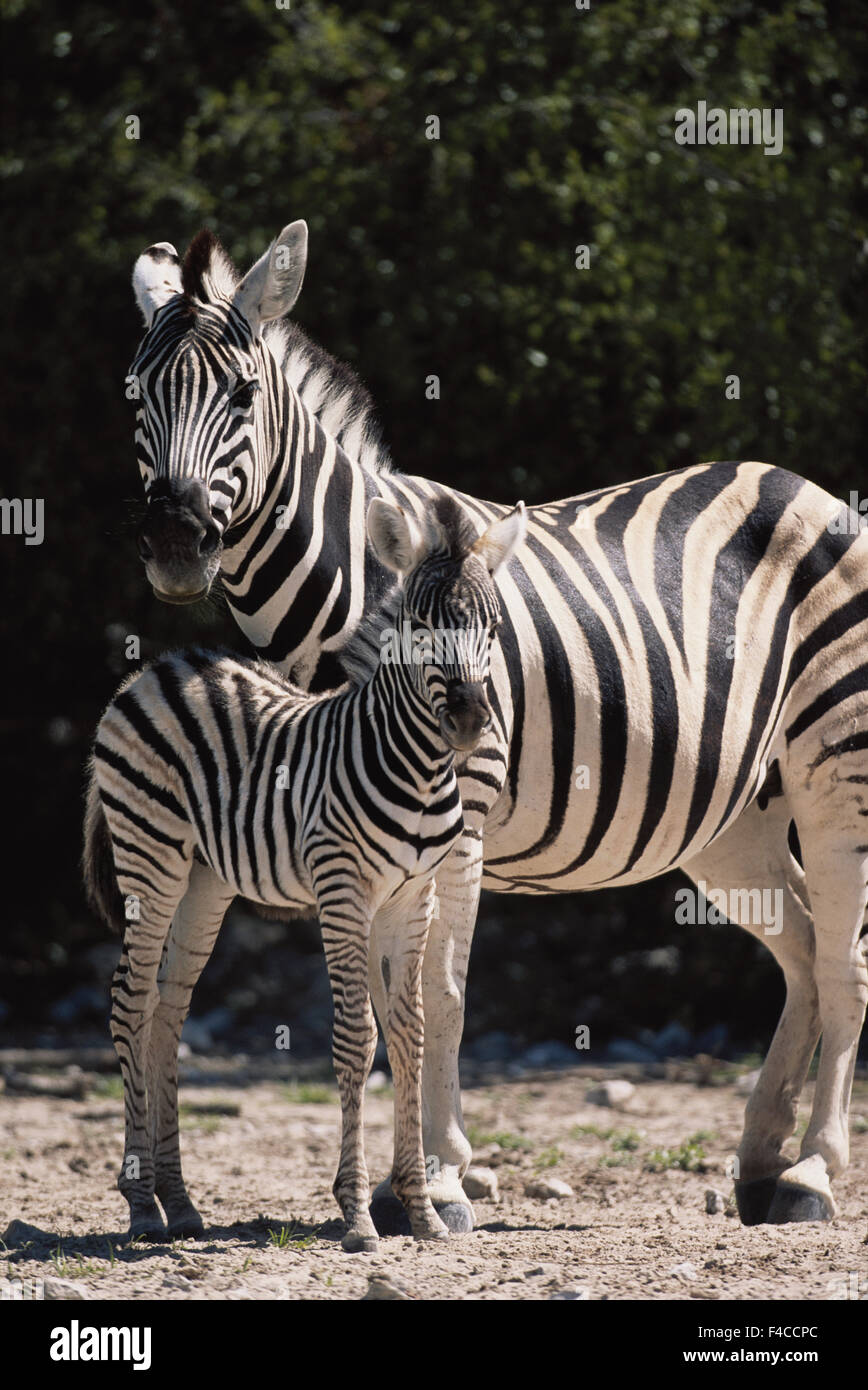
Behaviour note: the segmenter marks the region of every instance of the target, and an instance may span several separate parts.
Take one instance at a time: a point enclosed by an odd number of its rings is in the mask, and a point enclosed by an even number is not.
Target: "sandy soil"
[[[117,1081],[88,1076],[86,1099],[66,1100],[8,1093],[0,1099],[0,1232],[15,1218],[40,1228],[45,1238],[8,1249],[0,1279],[47,1280],[49,1296],[101,1299],[361,1299],[378,1275],[412,1299],[546,1300],[556,1296],[642,1300],[793,1299],[868,1298],[868,1079],[856,1079],[851,1166],[835,1186],[840,1215],[829,1224],[743,1228],[730,1211],[706,1213],[707,1188],[732,1196],[725,1166],[739,1139],[744,1101],[731,1075],[707,1086],[690,1081],[690,1063],[679,1068],[685,1080],[637,1080],[635,1093],[621,1113],[584,1102],[588,1086],[601,1072],[588,1068],[499,1079],[479,1078],[463,1092],[476,1161],[491,1166],[498,1177],[499,1199],[475,1201],[478,1230],[443,1246],[417,1245],[409,1238],[384,1238],[374,1255],[346,1255],[340,1248],[341,1225],[330,1189],[337,1155],[339,1111],[333,1086],[290,1087],[278,1081],[251,1080],[220,1063],[211,1079],[206,1065],[196,1084],[182,1086],[182,1139],[187,1183],[208,1227],[206,1240],[128,1247],[123,1242],[126,1208],[114,1185],[122,1150],[122,1108]],[[375,1179],[388,1171],[393,1105],[388,1089],[368,1094],[368,1163]],[[574,1195],[550,1200],[527,1197],[524,1186],[540,1175],[567,1181]]]

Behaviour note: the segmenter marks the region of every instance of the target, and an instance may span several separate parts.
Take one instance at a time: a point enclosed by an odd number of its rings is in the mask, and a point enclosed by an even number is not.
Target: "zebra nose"
[[[491,712],[484,685],[474,682],[461,682],[455,681],[448,686],[446,696],[446,707],[440,717],[441,731],[449,744],[457,750],[466,750],[473,747],[491,726]]]
[[[218,527],[212,522],[208,522],[205,526],[200,540],[198,546],[198,553],[200,557],[206,557],[212,554],[216,549],[220,540],[220,533]]]
[[[147,576],[157,596],[168,602],[190,602],[206,593],[219,567],[222,533],[211,514],[207,489],[199,479],[158,479],[149,491],[147,511],[137,535],[139,554],[146,567]]]

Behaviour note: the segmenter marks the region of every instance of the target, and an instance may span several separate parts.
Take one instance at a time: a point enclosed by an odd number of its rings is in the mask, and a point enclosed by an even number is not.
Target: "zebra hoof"
[[[403,1205],[394,1194],[389,1181],[379,1183],[373,1194],[369,1209],[371,1218],[378,1234],[382,1236],[408,1236],[412,1234],[409,1218]]]
[[[824,1161],[819,1155],[811,1155],[779,1175],[774,1196],[767,1219],[770,1224],[782,1224],[798,1222],[814,1222],[831,1220],[837,1214]]]
[[[776,1192],[777,1182],[774,1177],[760,1179],[736,1181],[734,1185],[737,1210],[742,1224],[748,1226],[766,1223],[769,1219],[769,1212]]]
[[[168,1239],[168,1232],[155,1204],[153,1210],[142,1214],[131,1220],[127,1236],[128,1240],[141,1239],[153,1243],[165,1243]]]
[[[835,1214],[834,1203],[830,1203],[823,1194],[789,1184],[779,1184],[767,1218],[768,1224],[781,1224],[803,1222],[817,1222],[831,1220]]]
[[[174,1240],[190,1238],[195,1239],[204,1237],[205,1232],[204,1223],[198,1213],[194,1212],[169,1222],[167,1228],[169,1240]]]
[[[348,1253],[377,1253],[379,1242],[377,1236],[350,1230],[344,1236],[341,1241],[342,1249]]]
[[[438,1204],[435,1200],[434,1204],[437,1214],[446,1227],[449,1234],[467,1234],[472,1232],[474,1228],[474,1215],[472,1205],[456,1202]],[[435,1238],[443,1239],[443,1235]]]
[[[410,1220],[403,1205],[395,1195],[389,1182],[385,1181],[376,1187],[370,1206],[370,1214],[377,1232],[382,1236],[412,1236]],[[436,1212],[450,1234],[468,1234],[474,1230],[474,1216],[473,1209],[469,1202],[450,1201],[438,1202],[435,1197],[433,1204]]]

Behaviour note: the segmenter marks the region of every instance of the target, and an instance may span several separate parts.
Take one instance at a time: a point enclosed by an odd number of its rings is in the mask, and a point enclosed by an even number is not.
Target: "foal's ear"
[[[513,510],[501,519],[492,523],[487,529],[473,544],[472,551],[481,558],[492,576],[503,566],[508,563],[513,554],[525,539],[527,523],[525,503],[520,500]]]
[[[255,334],[261,325],[288,313],[296,301],[301,289],[306,267],[308,232],[306,221],[299,220],[284,227],[271,246],[246,274],[236,292],[234,303],[247,320]]]
[[[134,266],[132,283],[136,300],[149,330],[158,310],[172,297],[182,292],[179,258],[175,247],[166,242],[151,245],[139,256]]]
[[[421,533],[414,519],[399,506],[381,498],[374,498],[370,504],[367,515],[367,530],[374,552],[385,567],[399,574],[405,574],[412,570],[420,558],[424,543]]]

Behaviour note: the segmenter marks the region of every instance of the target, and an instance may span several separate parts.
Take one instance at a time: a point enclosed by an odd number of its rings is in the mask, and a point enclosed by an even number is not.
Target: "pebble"
[[[525,1187],[525,1193],[527,1197],[543,1200],[566,1198],[573,1195],[573,1190],[568,1183],[560,1179],[548,1177],[539,1177],[528,1182]]]
[[[29,1241],[42,1242],[55,1239],[53,1235],[23,1221],[14,1219],[7,1227],[3,1233],[2,1240],[5,1245],[12,1248],[24,1245]]]
[[[620,1108],[628,1102],[635,1092],[635,1086],[626,1079],[610,1079],[592,1087],[585,1096],[586,1103],[611,1108]]]
[[[472,1200],[484,1200],[499,1201],[498,1179],[496,1173],[490,1168],[478,1166],[471,1166],[467,1171],[462,1180],[463,1189],[468,1198]]]
[[[43,1289],[44,1300],[85,1300],[88,1296],[85,1290],[75,1282],[54,1277],[48,1277],[44,1280]]]
[[[589,1301],[589,1294],[587,1289],[577,1286],[570,1286],[553,1293],[549,1297],[549,1301]]]
[[[727,1204],[726,1197],[720,1191],[713,1189],[707,1189],[705,1193],[705,1210],[707,1214],[719,1214],[725,1212]]]
[[[562,1272],[560,1268],[553,1264],[538,1264],[525,1271],[524,1279],[538,1279],[542,1282],[550,1284],[559,1282],[562,1277]]]
[[[406,1286],[390,1275],[380,1273],[370,1275],[368,1288],[360,1301],[412,1301],[412,1296],[406,1290]]]
[[[691,1261],[686,1261],[673,1266],[669,1271],[669,1275],[689,1280],[693,1280],[698,1277],[695,1265]]]

